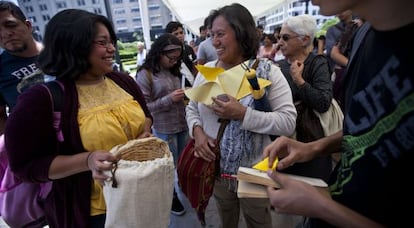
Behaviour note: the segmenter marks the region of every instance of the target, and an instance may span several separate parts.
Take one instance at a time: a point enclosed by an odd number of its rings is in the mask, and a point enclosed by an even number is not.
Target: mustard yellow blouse
[[[145,120],[145,115],[141,107],[137,101],[133,100],[133,97],[117,85],[109,78],[105,78],[102,83],[91,85],[77,85],[80,106],[79,108],[78,119],[81,137],[84,148],[88,151],[105,150],[109,150],[116,145],[125,143],[129,140],[137,138],[144,130]],[[106,207],[103,195],[102,187],[99,183],[95,181],[92,186],[91,203],[91,216],[106,213]]]

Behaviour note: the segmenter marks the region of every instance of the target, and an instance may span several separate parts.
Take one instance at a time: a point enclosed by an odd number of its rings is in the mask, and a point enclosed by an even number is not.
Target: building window
[[[148,9],[151,10],[156,10],[160,8],[160,6],[158,5],[152,5],[148,6]]]
[[[140,11],[141,10],[137,7],[133,7],[132,9],[131,7],[131,13],[139,13]]]
[[[78,7],[79,6],[84,6],[85,5],[85,1],[83,0],[77,0]]]
[[[125,10],[126,9],[114,9],[114,14],[117,15],[121,15],[126,13]]]
[[[49,21],[50,20],[50,16],[48,15],[42,15],[43,21]]]
[[[95,14],[100,14],[101,16],[102,13],[101,8],[95,8],[94,11]]]
[[[117,25],[121,25],[126,24],[127,20],[125,19],[117,19],[116,22]]]
[[[67,8],[67,6],[66,2],[56,2],[56,6],[58,9],[62,9]]]
[[[123,3],[123,0],[114,0],[112,1],[114,4],[118,4]]]
[[[32,6],[26,6],[28,7],[24,7],[26,8],[26,12],[31,13],[34,11]]]
[[[118,27],[117,32],[121,33],[124,32],[128,32],[128,28],[124,27],[120,28],[119,29]]]
[[[29,16],[29,20],[33,23],[36,23],[37,21],[35,16],[31,16],[30,18]]]
[[[39,7],[40,11],[47,11],[47,5],[45,4],[40,4]]]
[[[132,18],[132,22],[135,23],[141,23],[141,18],[137,17],[133,17],[135,18]]]

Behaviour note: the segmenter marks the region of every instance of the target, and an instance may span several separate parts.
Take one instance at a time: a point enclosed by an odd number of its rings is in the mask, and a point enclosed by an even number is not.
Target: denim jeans
[[[187,143],[189,138],[188,133],[188,131],[178,132],[180,133],[169,134],[165,134],[157,132],[153,129],[153,134],[157,137],[167,142],[169,146],[170,151],[172,152],[175,166],[176,167],[178,160],[178,159],[180,155]]]

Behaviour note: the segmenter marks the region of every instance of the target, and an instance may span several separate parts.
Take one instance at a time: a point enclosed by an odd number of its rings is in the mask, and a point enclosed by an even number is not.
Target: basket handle
[[[116,163],[113,163],[113,168],[111,169],[112,179],[112,186],[113,188],[117,188],[118,184],[116,179],[115,177],[115,173],[118,167],[118,162],[114,162]]]

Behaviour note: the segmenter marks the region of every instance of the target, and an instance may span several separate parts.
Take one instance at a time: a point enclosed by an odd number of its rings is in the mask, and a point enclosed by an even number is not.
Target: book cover
[[[268,198],[266,187],[267,186],[256,184],[251,183],[244,181],[240,180],[239,179],[238,184],[237,194],[239,198]]]
[[[267,198],[266,186],[270,186],[276,188],[280,188],[280,184],[276,182],[268,176],[266,172],[260,171],[256,169],[245,167],[239,167],[237,175],[238,183],[238,188],[237,192],[240,197]],[[293,179],[305,182],[313,186],[320,187],[325,188],[323,187],[328,187],[327,183],[321,179],[295,175],[291,174],[283,174],[288,176]]]

